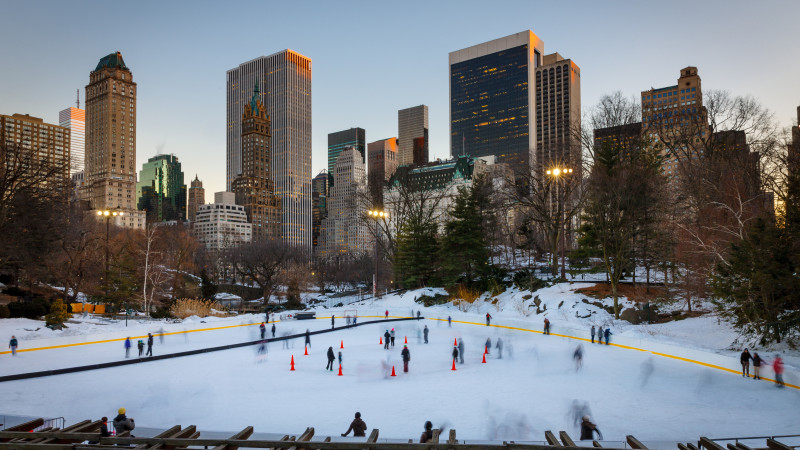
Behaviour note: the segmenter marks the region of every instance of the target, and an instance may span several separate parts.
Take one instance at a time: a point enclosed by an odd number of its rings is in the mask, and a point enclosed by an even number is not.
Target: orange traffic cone
[[[486,352],[485,354],[484,352],[483,357],[482,363],[486,363]]]
[[[307,356],[308,356],[307,346],[305,346],[305,348],[304,355]]]
[[[383,345],[382,338],[383,337],[379,338],[379,344],[382,345]]]
[[[339,366],[338,376],[343,376],[341,363]]]
[[[457,346],[457,340],[458,339],[454,338],[454,346]]]
[[[393,367],[392,365],[392,371],[391,376],[394,377],[396,376],[395,369],[394,365]]]
[[[407,339],[407,335],[404,339],[404,344],[407,344],[408,343]]]
[[[290,371],[295,371],[294,363],[294,359],[292,354],[291,361],[291,367]]]
[[[454,371],[456,370],[455,359],[453,359],[452,367],[451,370]]]
[[[341,349],[345,348],[343,346],[343,341],[342,339],[340,346]]]

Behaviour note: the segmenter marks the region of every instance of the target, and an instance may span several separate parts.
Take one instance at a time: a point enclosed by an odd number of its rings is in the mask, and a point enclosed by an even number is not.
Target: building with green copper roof
[[[137,185],[138,209],[147,211],[148,221],[186,220],[187,190],[180,162],[174,154],[158,155],[149,159],[142,167]]]

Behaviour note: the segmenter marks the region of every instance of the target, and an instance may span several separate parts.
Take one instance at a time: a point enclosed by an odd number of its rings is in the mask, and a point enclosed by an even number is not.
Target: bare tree
[[[280,275],[285,268],[287,261],[292,254],[292,249],[285,243],[269,240],[244,244],[230,251],[230,259],[236,271],[244,280],[256,285],[262,290],[264,307],[266,307],[271,297],[280,284]]]

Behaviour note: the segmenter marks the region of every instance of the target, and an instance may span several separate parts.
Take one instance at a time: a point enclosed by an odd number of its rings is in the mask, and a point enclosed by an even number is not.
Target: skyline
[[[628,97],[638,98],[642,90],[673,84],[681,68],[696,65],[706,90],[723,89],[738,95],[752,95],[773,112],[782,127],[791,125],[800,101],[800,88],[794,80],[800,69],[791,40],[792,19],[800,12],[800,4],[773,2],[756,5],[745,2],[670,3],[666,6],[617,1],[599,5],[578,1],[578,8],[513,1],[500,3],[488,11],[481,2],[412,2],[389,6],[363,2],[290,4],[241,2],[229,5],[207,2],[163,4],[145,1],[134,6],[88,2],[77,4],[46,1],[7,4],[0,23],[5,69],[0,90],[0,114],[28,114],[58,125],[58,112],[75,104],[75,89],[81,89],[81,107],[85,106],[85,86],[100,57],[120,50],[137,83],[137,173],[145,161],[159,153],[178,155],[190,180],[199,175],[209,196],[225,188],[225,73],[246,61],[290,49],[313,59],[312,125],[312,177],[327,166],[327,134],[357,126],[366,129],[366,143],[397,136],[397,110],[423,104],[429,106],[430,159],[449,157],[448,53],[529,29],[543,41],[545,55],[556,52],[580,65],[583,114],[605,94],[620,90]],[[116,20],[114,34],[100,33],[110,19]],[[35,23],[37,35],[27,36]]]

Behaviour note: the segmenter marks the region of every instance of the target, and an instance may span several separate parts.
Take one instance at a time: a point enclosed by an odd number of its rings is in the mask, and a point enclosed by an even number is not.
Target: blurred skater
[[[163,345],[165,340],[165,332],[163,328],[163,327],[159,329],[158,333],[159,337],[159,341],[161,345]]]
[[[389,349],[390,341],[391,337],[388,328],[384,334],[384,349]]]
[[[147,346],[147,351],[146,356],[151,356],[152,358],[152,352],[154,341],[153,337],[151,333],[148,333]]]
[[[430,421],[426,421],[424,425],[424,430],[420,438],[420,443],[425,443],[430,442],[433,436],[432,429],[432,424]]]
[[[385,319],[388,319],[388,313],[389,313],[387,309],[385,312]]]
[[[16,356],[16,351],[18,347],[18,342],[17,338],[13,335],[9,343],[9,347],[11,350],[12,356]]]
[[[335,315],[332,314],[331,317],[331,328],[334,329],[335,327]]]
[[[580,370],[582,367],[583,348],[581,344],[579,344],[576,348],[573,354],[573,358],[575,362],[576,371]]]
[[[460,364],[464,364],[464,346],[463,339],[459,337],[458,341],[459,359]]]
[[[611,334],[610,328],[606,328],[604,331],[604,333],[606,345],[609,345],[609,338],[612,333]]]
[[[424,341],[425,345],[429,343],[428,339],[429,337],[429,330],[426,324],[423,329]]]
[[[492,316],[487,311],[486,316],[486,325],[489,326],[490,326],[490,321],[492,318]]]
[[[581,426],[581,431],[580,440],[592,440],[594,432],[597,432],[599,440],[603,439],[602,435],[600,431],[595,424],[591,422],[589,416],[583,416]]]
[[[648,358],[641,366],[641,387],[644,387],[647,383],[654,370],[654,366],[653,363],[652,358]]]
[[[310,331],[308,328],[307,331],[305,333],[305,346],[310,347]]]
[[[328,362],[326,366],[326,370],[332,371],[335,359],[334,351],[333,350],[330,346],[327,352],[327,356]]]
[[[271,329],[273,339],[275,336],[276,330],[276,326],[274,322],[273,323]]]
[[[487,340],[485,344],[485,352],[486,354],[490,354],[491,345],[491,338],[487,338]]]
[[[340,350],[338,353],[338,362],[341,368],[342,362],[342,353]]]
[[[421,318],[421,314],[419,310],[416,311],[416,316],[417,320],[420,320]]]
[[[395,344],[395,330],[393,327],[391,330],[391,336],[390,334],[391,340],[391,347],[394,348]]]
[[[549,319],[545,318],[544,321],[544,334],[550,335],[550,323]]]
[[[453,364],[454,362],[454,365],[457,360],[459,355],[459,351],[457,346],[455,344],[452,351]]]
[[[591,411],[587,402],[580,403],[578,399],[574,399],[570,408],[569,414],[571,419],[574,426],[578,427],[581,423],[582,417],[591,415]]]
[[[401,352],[401,354],[404,366],[404,372],[408,373],[408,364],[410,360],[410,352],[407,347],[407,345],[404,345],[404,349]]]
[[[598,343],[601,344],[602,344],[603,336],[603,331],[604,331],[602,326],[601,325],[598,329]]]
[[[346,437],[352,429],[354,437],[364,437],[367,426],[365,422],[361,418],[361,413],[356,411],[354,420],[351,423],[348,429],[345,433],[341,434],[341,436]]]
[[[266,332],[266,327],[264,322],[262,322],[259,327],[260,331],[260,338],[263,340],[265,338]]]
[[[775,375],[775,380],[778,388],[783,388],[784,386],[783,376],[784,368],[782,358],[777,354],[773,362],[773,368]]]
[[[452,323],[452,319],[451,316],[448,316],[448,327],[451,327]]]
[[[742,376],[745,377],[749,376],[749,363],[752,358],[747,348],[740,354],[740,362],[742,366]]]
[[[141,357],[143,356],[144,348],[144,341],[140,339],[137,344],[138,350],[138,356]]]
[[[129,356],[131,345],[132,347],[131,342],[129,337],[127,337],[124,343],[125,353],[125,357],[128,358]]]
[[[497,340],[496,344],[496,348],[498,351],[498,359],[502,359],[503,345],[503,343],[502,338],[498,337]]]
[[[596,334],[595,326],[593,325],[590,332],[591,334],[591,342],[594,343],[595,334]]]
[[[764,363],[764,362],[760,357],[757,352],[754,352],[752,358],[753,362],[753,366],[754,378],[756,380],[760,379],[760,368]]]

